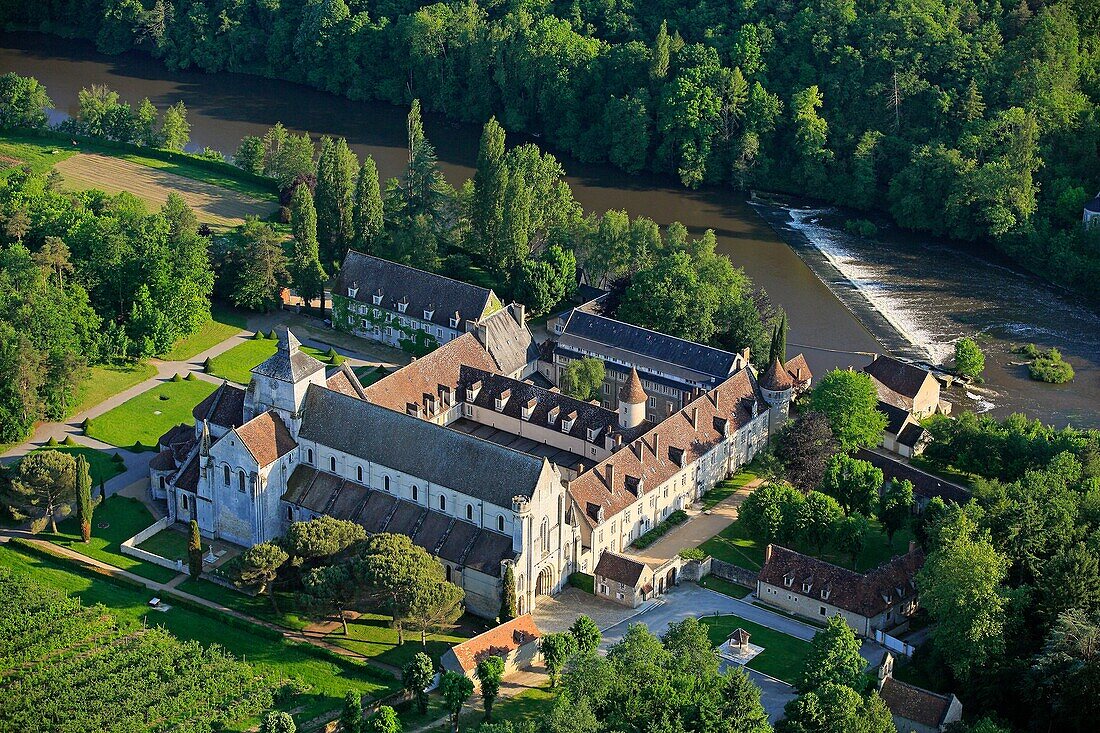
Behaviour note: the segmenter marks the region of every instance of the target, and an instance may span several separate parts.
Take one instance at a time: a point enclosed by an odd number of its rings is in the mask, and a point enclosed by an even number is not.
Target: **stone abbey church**
[[[439,288],[439,276],[370,258],[369,268],[358,261],[355,285],[336,279],[348,313],[393,307],[395,319],[414,305],[430,328],[438,328],[426,313],[445,312],[449,328],[437,349],[365,388],[348,365],[331,369],[302,351],[293,333],[279,328],[277,353],[254,369],[247,389],[226,382],[193,410],[195,425],[177,427],[160,439],[160,452],[150,464],[151,491],[177,522],[197,521],[203,534],[248,547],[284,534],[289,524],[325,514],[361,524],[368,532],[404,533],[439,560],[451,581],[465,589],[468,610],[491,619],[499,613],[504,568],[512,566],[520,613],[533,609],[538,597],[559,592],[573,571],[592,573],[603,552],[628,554],[632,542],[676,510],[683,509],[761,450],[796,392],[808,386],[810,377],[801,356],[785,364],[776,361],[760,378],[744,358],[646,331],[643,337],[618,329],[621,344],[606,344],[609,377],[601,400],[586,402],[562,394],[552,383],[566,357],[553,343],[535,343],[519,304],[484,309],[496,296],[452,280]],[[674,361],[702,353],[709,361],[707,382]],[[655,408],[658,386],[680,396],[675,408]],[[585,355],[599,355],[600,345],[586,341]],[[365,279],[372,272],[385,281],[385,288]]]

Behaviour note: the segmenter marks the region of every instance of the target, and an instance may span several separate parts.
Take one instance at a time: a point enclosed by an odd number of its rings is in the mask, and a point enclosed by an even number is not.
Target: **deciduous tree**
[[[181,100],[168,108],[163,116],[160,134],[164,147],[170,150],[182,151],[190,141],[190,125],[186,118],[186,108]]]
[[[592,357],[573,360],[563,369],[560,380],[562,392],[577,399],[588,400],[599,398],[600,390],[605,378],[605,367],[602,360]]]
[[[440,684],[440,689],[445,708],[450,716],[452,733],[458,733],[458,719],[462,709],[473,692],[473,682],[464,675],[449,670],[442,673]]]
[[[912,483],[908,480],[886,482],[878,507],[878,517],[887,534],[888,541],[892,542],[895,533],[907,525],[912,517],[915,507],[915,503]]]
[[[819,412],[810,411],[801,413],[784,427],[777,442],[776,455],[782,463],[787,480],[803,492],[808,492],[820,486],[829,460],[836,452],[838,448],[827,418]]]
[[[851,628],[839,614],[829,618],[825,628],[815,633],[811,643],[811,651],[807,656],[799,683],[799,691],[808,692],[820,689],[827,684],[835,684],[845,686],[861,692],[867,687],[867,680],[864,673],[867,663],[860,654],[860,643]]]
[[[433,681],[435,670],[430,657],[422,652],[417,652],[402,670],[402,680],[403,688],[411,693],[416,700],[420,714],[426,713],[428,703],[426,690]]]
[[[881,441],[882,433],[886,426],[886,416],[877,410],[878,399],[876,390],[870,376],[860,372],[833,370],[825,375],[811,394],[809,409],[823,414],[829,422],[835,438],[844,450],[853,450],[860,447],[873,447]]]
[[[884,481],[882,471],[869,462],[854,458],[842,453],[833,456],[828,463],[821,487],[822,491],[836,499],[848,515],[854,511],[869,516],[878,506],[879,490]]]
[[[492,708],[499,691],[503,677],[505,665],[503,659],[496,655],[488,655],[477,662],[475,673],[479,681],[485,713],[484,718],[486,722],[492,722]]]
[[[979,377],[985,368],[985,357],[979,345],[971,338],[966,337],[956,340],[954,354],[954,367],[959,373],[969,377]]]
[[[600,643],[602,636],[598,626],[589,616],[582,614],[575,621],[570,628],[570,632],[577,642],[578,653],[583,654],[595,652]]]
[[[564,632],[547,634],[542,637],[540,643],[540,649],[546,664],[550,677],[552,687],[556,686],[561,671],[571,656],[577,652],[577,641],[572,635]]]

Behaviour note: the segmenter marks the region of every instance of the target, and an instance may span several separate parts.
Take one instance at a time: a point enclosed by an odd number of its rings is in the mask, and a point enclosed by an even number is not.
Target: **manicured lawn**
[[[700,586],[734,598],[743,598],[752,592],[752,590],[743,586],[730,582],[712,575],[708,575],[699,582]]]
[[[188,559],[188,538],[185,532],[169,526],[138,545],[138,548],[170,560],[179,560],[186,563]],[[203,553],[208,550],[208,544],[203,541],[202,545]]]
[[[264,596],[253,596],[201,578],[197,580],[188,578],[177,587],[180,591],[218,603],[227,608],[294,630],[301,630],[309,626],[309,621],[293,613],[294,600],[291,594],[275,592],[281,613],[276,614],[272,609],[270,601]]]
[[[724,644],[731,633],[739,627],[750,633],[750,643],[763,647],[764,651],[749,662],[748,667],[789,683],[794,684],[800,676],[811,647],[809,643],[732,615],[703,617],[699,620],[707,627],[710,640],[716,647]]]
[[[251,339],[211,359],[209,374],[241,384],[248,384],[251,379],[250,370],[274,354],[277,347],[277,340],[266,338],[262,339]],[[300,350],[327,364],[329,361],[325,352],[303,345]]]
[[[326,637],[328,641],[342,647],[376,659],[380,662],[401,668],[418,652],[425,652],[438,664],[439,657],[450,647],[467,639],[472,634],[464,634],[461,627],[448,633],[427,635],[427,646],[421,646],[419,633],[406,631],[404,644],[398,644],[398,631],[390,626],[390,617],[367,613],[348,623],[348,635],[344,636],[343,631],[339,626]]]
[[[3,134],[0,138],[0,156],[17,159],[19,164],[8,160],[0,160],[0,179],[5,178],[24,164],[29,165],[33,172],[43,173],[49,170],[54,164],[72,156],[77,151],[66,148],[56,141],[45,141],[50,144],[43,144],[43,140]]]
[[[156,368],[151,364],[144,362],[119,366],[95,366],[90,369],[90,374],[80,389],[77,402],[70,414],[78,414],[131,387],[156,375]]]
[[[507,722],[515,726],[526,721],[538,727],[537,722],[549,712],[558,691],[546,687],[527,689],[511,697],[504,698],[498,697],[493,708],[493,723]],[[459,719],[459,731],[474,731],[483,721],[484,713],[480,696],[476,694],[471,697]],[[432,733],[449,732],[449,724],[445,724],[432,729]]]
[[[161,356],[164,361],[185,361],[235,335],[246,327],[246,320],[245,316],[231,309],[215,306],[212,312],[212,318],[208,321],[195,333],[177,342],[172,350]]]
[[[120,548],[121,543],[152,524],[154,519],[142,502],[133,498],[116,495],[108,498],[96,508],[93,516],[91,540],[87,543],[81,542],[79,528],[75,516],[71,516],[58,525],[59,535],[42,534],[43,538],[92,558],[156,581],[164,583],[176,577],[177,572],[122,554]]]
[[[862,572],[882,564],[895,555],[904,555],[908,550],[908,543],[914,536],[909,528],[904,528],[896,533],[892,542],[888,543],[885,533],[877,522],[872,522],[874,532],[868,536],[864,549],[853,566],[849,555],[828,546],[819,557],[831,563]],[[715,558],[758,572],[763,566],[765,545],[751,538],[737,520],[724,530],[698,547]],[[815,548],[792,542],[792,549],[808,554],[817,555]]]
[[[101,481],[105,482],[117,475],[122,473],[125,469],[123,462],[114,460],[113,455],[93,448],[82,446],[71,446],[60,444],[56,446],[44,446],[35,450],[55,450],[73,455],[74,459],[79,455],[83,455],[88,462],[93,486],[93,494],[98,495],[98,487]]]
[[[704,510],[709,510],[725,499],[732,495],[751,481],[756,479],[757,475],[750,471],[742,470],[731,478],[720,482],[712,489],[703,496],[701,500]]]
[[[306,691],[289,697],[281,705],[282,709],[295,710],[294,716],[299,723],[311,720],[326,711],[340,709],[346,690],[357,690],[369,699],[387,694],[397,687],[397,680],[388,681],[383,674],[364,664],[337,658],[283,640],[258,627],[244,626],[215,611],[198,612],[180,603],[173,604],[171,595],[164,599],[172,608],[165,612],[151,612],[147,605],[153,592],[94,574],[64,561],[47,559],[9,547],[0,547],[0,565],[10,567],[14,572],[32,574],[37,581],[60,589],[88,604],[103,603],[110,612],[127,619],[162,626],[182,640],[193,639],[204,645],[218,644],[234,655],[256,665],[273,668],[286,678],[297,678],[309,687]]]
[[[122,404],[91,420],[86,430],[86,435],[110,444],[135,450],[154,450],[160,436],[176,425],[193,421],[191,412],[194,407],[216,389],[216,385],[200,379],[193,380],[167,381],[126,401]]]

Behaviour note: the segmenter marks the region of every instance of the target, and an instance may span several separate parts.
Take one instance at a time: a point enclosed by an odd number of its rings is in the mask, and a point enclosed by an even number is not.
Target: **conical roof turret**
[[[619,401],[631,404],[640,404],[645,403],[648,397],[643,386],[636,368],[632,368],[628,379],[620,391],[619,396]]]

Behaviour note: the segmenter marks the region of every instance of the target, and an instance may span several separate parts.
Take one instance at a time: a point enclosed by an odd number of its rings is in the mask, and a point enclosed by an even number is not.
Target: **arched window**
[[[411,493],[413,502],[414,501],[418,501],[418,489],[416,485],[414,485],[413,484]]]
[[[388,492],[390,491],[390,479],[388,476],[384,476],[384,490]],[[415,500],[415,496],[414,494],[414,498]]]
[[[336,460],[335,456],[330,456],[330,471],[335,472],[336,470]]]
[[[452,569],[448,564],[445,568],[446,581],[449,582],[452,580]]]
[[[293,522],[293,507],[289,505],[287,507],[287,520]]]
[[[231,481],[231,472],[229,466],[225,465],[223,468],[223,479],[226,486],[230,485]]]
[[[307,449],[307,461],[308,463],[313,464],[314,460],[314,456],[312,448],[308,448],[310,449]]]
[[[504,515],[499,515],[497,518],[498,531],[503,532],[505,531],[505,519]]]
[[[243,492],[245,491],[245,474],[243,470],[238,470],[238,491]]]
[[[160,475],[159,480],[159,486],[161,490],[165,490],[165,477]]]
[[[469,521],[473,519],[473,508],[472,504],[468,504],[466,510],[466,517]]]
[[[541,524],[540,531],[540,535],[542,550],[543,554],[548,554],[550,547],[549,525],[548,518],[544,517]]]
[[[363,482],[363,470],[362,466],[357,466],[357,481],[361,483]]]
[[[186,494],[182,494],[182,507],[184,511],[188,510],[188,498]]]
[[[446,511],[446,497],[443,495],[439,495],[439,507],[441,511]]]

